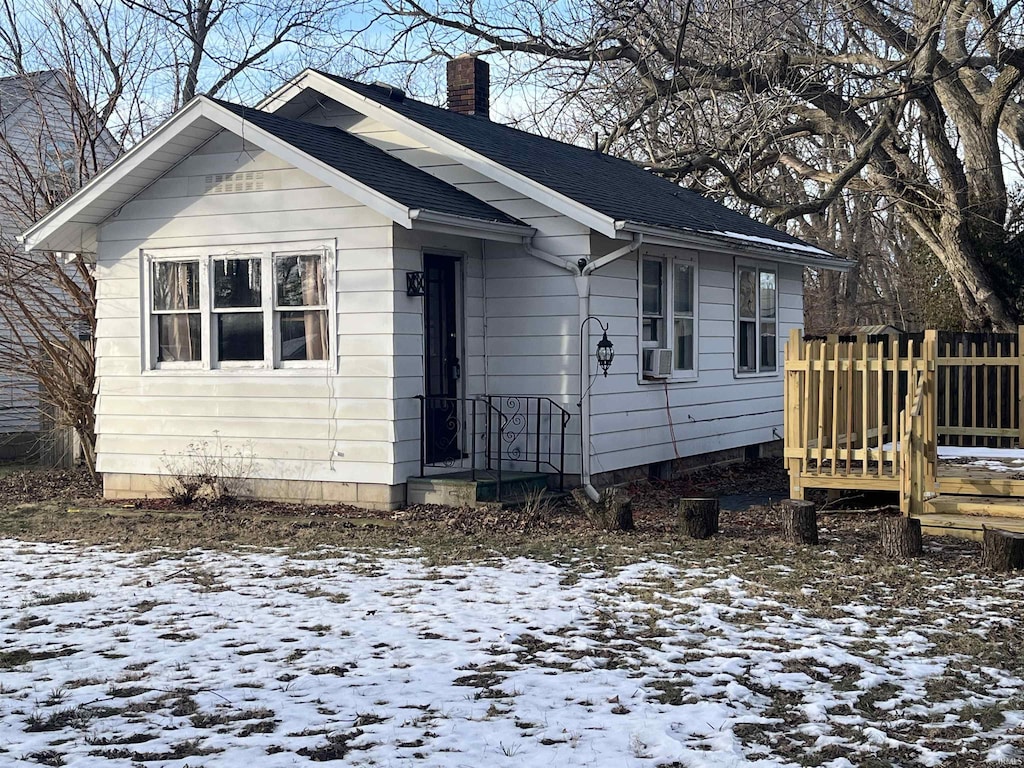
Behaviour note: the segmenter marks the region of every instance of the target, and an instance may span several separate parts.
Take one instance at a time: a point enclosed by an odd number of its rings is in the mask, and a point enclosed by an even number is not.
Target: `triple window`
[[[697,355],[696,344],[697,268],[696,261],[691,258],[645,255],[641,261],[641,345],[644,350],[670,350],[673,376],[695,376]],[[645,369],[652,369],[651,353],[645,351]]]
[[[737,373],[767,373],[777,371],[777,312],[777,271],[773,268],[752,265],[738,264],[737,272]]]
[[[148,272],[150,307],[149,355],[150,368],[263,368],[325,365],[329,358],[327,250],[293,252],[260,252],[164,257],[150,253]]]

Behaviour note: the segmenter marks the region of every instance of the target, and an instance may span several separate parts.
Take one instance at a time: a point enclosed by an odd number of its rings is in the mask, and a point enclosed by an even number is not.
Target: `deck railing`
[[[803,338],[793,331],[786,346],[785,413],[785,454],[791,482],[791,495],[801,499],[806,488],[898,490],[905,510],[918,510],[926,497],[935,492],[938,447],[1024,447],[1024,326],[1015,334],[969,334],[928,331],[918,335]]]
[[[900,415],[913,375],[924,372],[927,363],[922,351],[923,343],[910,338],[904,343],[861,337],[845,340],[834,338],[802,340],[798,331],[793,331],[786,346],[785,377],[785,454],[791,477],[791,494],[802,499],[804,487],[848,488],[879,487],[895,490],[899,487],[899,439]]]

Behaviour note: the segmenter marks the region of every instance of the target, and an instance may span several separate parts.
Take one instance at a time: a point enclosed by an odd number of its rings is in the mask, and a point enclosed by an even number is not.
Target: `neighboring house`
[[[46,209],[48,201],[68,196],[95,167],[109,164],[118,154],[117,142],[105,131],[82,122],[95,120],[82,95],[60,71],[41,71],[0,79],[0,302],[9,301],[10,294],[28,281],[44,281],[35,295],[50,295],[54,306],[60,306],[63,297],[46,284],[47,271],[38,272],[38,263],[23,255],[16,239],[31,222],[35,210]],[[34,336],[18,318],[25,316],[11,306],[0,306],[0,459],[39,455],[40,445],[58,440],[63,445],[65,429],[56,434],[38,397],[36,381],[20,367],[25,351],[32,352]],[[34,319],[51,318],[56,312],[37,312]]]
[[[339,501],[386,509],[404,503],[408,478],[459,467],[499,460],[508,468],[535,468],[537,450],[556,467],[564,449],[566,473],[586,483],[705,454],[729,458],[780,438],[783,426],[781,341],[802,322],[802,268],[846,269],[845,262],[621,160],[496,124],[488,119],[486,64],[462,56],[449,64],[449,111],[412,100],[397,90],[307,70],[254,109],[200,96],[23,236],[27,249],[80,250],[95,254],[98,282],[98,462],[108,497],[138,496],[167,489],[166,475],[189,450],[229,458],[244,449],[254,460],[252,492],[270,498]],[[616,354],[606,377],[598,377],[594,351],[602,331],[590,315],[605,323]],[[581,324],[585,382],[581,391]],[[485,426],[488,413],[503,427]]]

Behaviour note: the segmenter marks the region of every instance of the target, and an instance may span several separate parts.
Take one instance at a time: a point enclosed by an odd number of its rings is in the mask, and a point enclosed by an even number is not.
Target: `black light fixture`
[[[424,272],[420,271],[406,271],[407,283],[407,296],[414,297],[424,296],[425,291],[424,284]]]
[[[600,367],[605,377],[607,377],[608,372],[615,355],[612,341],[608,340],[606,329],[603,329],[603,334],[602,339],[598,342],[596,350],[596,356]]]
[[[609,326],[596,316],[587,316],[581,324],[580,331],[581,386],[581,391],[585,395],[583,376],[587,368],[584,360],[585,352],[584,346],[585,338],[584,330],[590,321],[594,321],[598,323],[603,333],[601,340],[596,345],[596,357],[600,368],[604,376],[607,377],[609,369],[614,358],[614,349],[613,344],[608,338],[607,333]],[[585,387],[588,392],[590,387]]]

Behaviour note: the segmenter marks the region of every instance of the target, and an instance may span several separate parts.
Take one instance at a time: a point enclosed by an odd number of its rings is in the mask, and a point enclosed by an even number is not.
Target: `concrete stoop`
[[[534,493],[547,489],[549,475],[539,473],[507,472],[502,474],[501,499],[498,498],[498,483],[497,478],[478,471],[475,481],[469,472],[462,472],[445,475],[409,478],[407,482],[407,504],[434,504],[458,507],[472,507],[496,503],[515,503]]]

